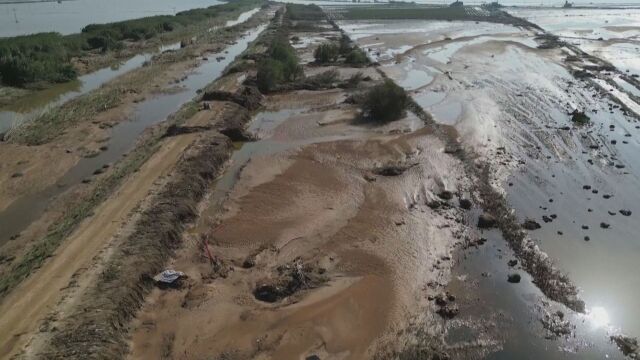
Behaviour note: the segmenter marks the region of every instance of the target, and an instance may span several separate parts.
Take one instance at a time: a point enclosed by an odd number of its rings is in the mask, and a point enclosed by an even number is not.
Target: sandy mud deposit
[[[638,254],[638,241],[631,235],[638,182],[637,145],[638,121],[635,77],[624,68],[618,70],[609,63],[584,52],[578,47],[543,33],[540,29],[488,23],[420,21],[407,26],[383,21],[338,22],[380,64],[382,71],[410,91],[415,101],[432,114],[437,122],[454,126],[471,152],[479,156],[475,163],[488,167],[478,173],[485,207],[496,210],[502,233],[485,233],[491,245],[488,249],[471,251],[454,271],[457,275],[450,285],[452,292],[461,292],[461,308],[466,306],[469,322],[453,327],[447,340],[460,343],[461,349],[485,345],[486,352],[514,356],[533,354],[546,358],[562,357],[573,351],[580,358],[621,357],[632,352],[618,352],[609,337],[622,332],[637,336],[640,332],[636,316],[638,304],[637,279],[632,276]],[[495,335],[503,331],[518,335],[517,339],[543,337],[547,330],[552,340],[528,343]],[[521,278],[518,286],[505,284],[521,269],[532,275]],[[496,315],[498,319],[487,321],[482,309]],[[480,293],[480,298],[468,297],[468,308],[463,293]],[[517,323],[518,318],[530,319],[527,327]],[[503,236],[511,246],[496,244]],[[517,319],[513,327],[503,318]],[[607,31],[635,31],[630,29],[611,29]],[[501,193],[507,202],[498,201]]]
[[[135,322],[131,345],[131,358],[165,357],[250,359],[257,358],[292,359],[359,359],[404,354],[438,355],[438,329],[443,319],[457,315],[455,299],[444,294],[442,286],[448,282],[453,251],[467,242],[478,241],[465,224],[469,185],[461,162],[445,151],[445,144],[431,128],[409,111],[404,119],[379,127],[355,122],[360,107],[343,101],[351,95],[380,81],[380,76],[370,68],[359,68],[371,78],[352,89],[286,91],[264,97],[264,108],[254,116],[249,129],[259,140],[245,144],[233,154],[229,169],[216,183],[206,200],[200,206],[200,217],[184,236],[184,246],[168,266],[185,272],[189,277],[178,290],[154,290]],[[292,32],[290,37],[311,45],[296,46],[300,59],[309,58],[318,44],[306,40],[318,31]],[[335,65],[342,79],[350,77],[356,69]],[[339,38],[340,32],[325,29],[321,35],[325,38]],[[304,69],[309,75],[320,71],[315,64],[305,64]]]

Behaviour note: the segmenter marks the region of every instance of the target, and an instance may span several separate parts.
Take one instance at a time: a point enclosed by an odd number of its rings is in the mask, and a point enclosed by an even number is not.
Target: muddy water
[[[155,52],[144,53],[133,57],[116,66],[107,67],[80,77],[75,81],[56,85],[44,90],[38,91],[7,106],[0,108],[0,134],[24,122],[32,119],[52,108],[93,90],[121,75],[140,67],[158,53],[170,50],[176,50],[180,48],[180,42],[170,44],[163,45]],[[246,21],[260,10],[257,8],[241,13],[236,20],[228,20],[223,27],[228,27],[240,24]]]
[[[640,160],[637,156],[640,132],[633,114],[625,114],[591,86],[577,81],[565,68],[561,51],[541,51],[532,46],[533,34],[521,29],[512,29],[512,33],[487,34],[488,24],[471,24],[463,31],[454,32],[426,22],[423,42],[411,36],[403,44],[401,35],[391,33],[382,23],[379,32],[369,23],[365,36],[358,35],[358,27],[354,26],[358,42],[383,53],[388,49],[410,45],[414,48],[382,63],[382,69],[401,84],[408,76],[407,66],[414,70],[426,65],[442,73],[421,87],[408,86],[416,100],[440,122],[455,125],[465,141],[494,165],[496,178],[506,191],[507,199],[521,219],[534,218],[542,225],[542,229],[531,232],[531,237],[581,289],[581,297],[586,301],[588,316],[579,315],[545,299],[526,276],[517,287],[506,282],[508,251],[502,239],[495,234],[490,240],[494,247],[472,253],[460,265],[458,273],[472,280],[451,284],[453,289],[477,283],[470,292],[479,294],[479,301],[483,306],[469,305],[460,318],[476,315],[476,320],[491,311],[498,311],[492,321],[495,344],[488,340],[484,347],[491,358],[584,358],[623,357],[608,341],[608,335],[621,332],[640,337],[640,326],[637,310],[640,306],[640,284],[635,270],[640,251],[636,230]],[[567,340],[548,340],[539,320],[544,317],[545,301],[552,308],[560,308],[576,327]],[[594,124],[587,129],[555,130],[571,124],[568,113],[575,108],[586,109]],[[464,328],[453,331],[452,339],[464,348],[464,337],[474,337],[474,332]],[[605,85],[606,90],[633,109],[637,106],[627,95]],[[444,47],[430,40],[450,36],[457,45]],[[501,157],[496,148],[505,146],[509,156]],[[544,223],[542,215],[558,217],[549,224]],[[621,214],[620,209],[629,209],[634,213],[628,217]],[[483,273],[496,272],[498,277],[482,277]],[[512,321],[503,320],[502,313],[508,314]],[[583,190],[583,185],[593,186],[589,191]],[[417,32],[416,25],[405,31]]]
[[[12,236],[19,233],[40,216],[47,207],[51,198],[58,195],[91,176],[94,171],[106,164],[114,163],[131,149],[139,135],[148,127],[164,120],[171,114],[178,110],[180,106],[195,97],[197,91],[218,77],[227,65],[249,45],[267,26],[263,25],[246,33],[236,44],[230,46],[223,51],[209,56],[210,60],[204,61],[180,84],[184,91],[171,94],[164,94],[145,100],[137,105],[131,118],[114,127],[109,141],[105,145],[109,147],[94,158],[84,158],[55,184],[38,193],[18,199],[0,213],[0,227],[4,230],[0,236],[0,244],[5,242]],[[214,60],[217,56],[225,57],[219,62]]]

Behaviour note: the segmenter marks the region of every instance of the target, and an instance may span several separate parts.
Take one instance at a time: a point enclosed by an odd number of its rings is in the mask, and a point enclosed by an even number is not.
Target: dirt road
[[[168,138],[164,141],[158,152],[121,186],[117,193],[97,208],[93,216],[87,219],[46,264],[26,280],[7,297],[0,306],[0,357],[8,357],[21,351],[41,324],[44,318],[72,301],[68,293],[78,294],[95,279],[99,271],[100,256],[108,256],[107,249],[118,240],[118,234],[128,225],[133,214],[149,195],[172,169],[185,149],[195,138],[196,134],[186,134],[180,136]],[[199,112],[188,124],[201,125],[213,117],[219,109]],[[68,288],[73,280],[73,288]]]

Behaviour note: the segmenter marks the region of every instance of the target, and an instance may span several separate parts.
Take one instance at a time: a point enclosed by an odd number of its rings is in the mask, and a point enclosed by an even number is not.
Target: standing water
[[[22,98],[10,105],[0,109],[0,134],[10,129],[34,118],[53,107],[58,106],[72,99],[96,89],[107,82],[115,78],[139,67],[152,58],[155,54],[170,50],[180,49],[180,42],[171,44],[161,46],[157,52],[140,54],[133,57],[119,65],[101,69],[92,73],[87,74],[72,82],[54,85],[50,88],[39,91]],[[240,14],[237,19],[227,21],[224,27],[234,26],[244,22],[260,10],[256,8]]]
[[[0,228],[4,230],[0,236],[0,245],[6,242],[12,236],[21,232],[40,216],[48,205],[51,198],[62,193],[91,175],[97,169],[106,164],[116,161],[129,151],[140,134],[148,127],[164,120],[187,102],[196,96],[198,90],[202,88],[220,76],[225,68],[265,29],[267,25],[263,25],[251,30],[235,44],[230,46],[223,51],[209,56],[209,60],[202,62],[181,84],[185,90],[178,93],[163,94],[139,103],[136,107],[132,119],[121,123],[114,127],[109,141],[107,150],[92,158],[83,158],[56,183],[37,193],[20,198],[0,213]],[[220,61],[215,61],[219,57],[225,57]]]

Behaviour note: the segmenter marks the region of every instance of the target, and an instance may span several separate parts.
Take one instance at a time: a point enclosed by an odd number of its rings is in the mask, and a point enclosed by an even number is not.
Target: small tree
[[[350,51],[346,57],[346,63],[353,65],[357,65],[358,66],[366,64],[370,61],[369,60],[366,54],[362,50],[358,48],[355,48]]]
[[[400,118],[409,102],[408,97],[404,89],[395,84],[392,80],[386,79],[383,83],[375,86],[367,92],[363,105],[364,115],[374,122],[380,122],[384,123],[396,120]]]
[[[315,49],[314,53],[314,57],[316,62],[322,64],[331,63],[337,61],[339,54],[339,48],[337,45],[326,43],[327,44],[322,44]]]
[[[279,84],[285,81],[284,67],[282,63],[276,60],[272,59],[266,59],[261,61],[258,67],[257,78],[257,83],[259,90],[266,93],[272,90]]]

